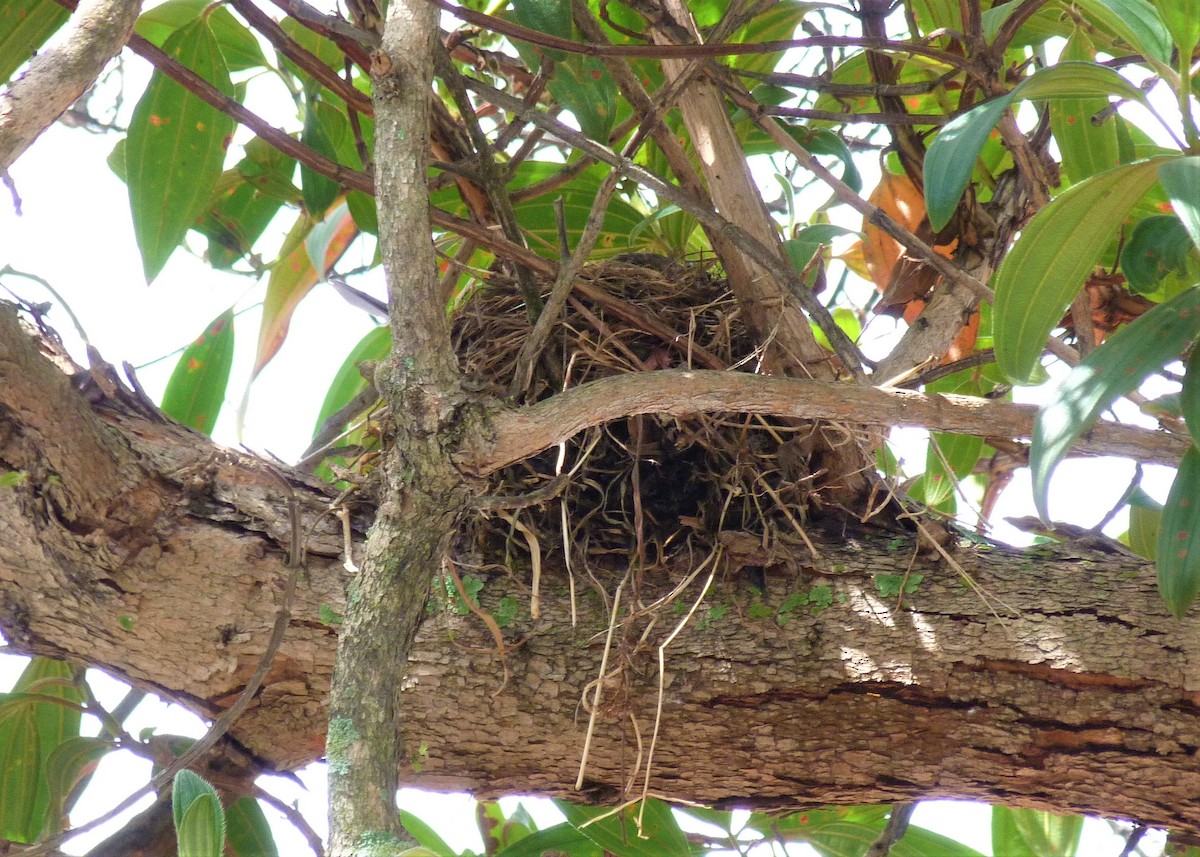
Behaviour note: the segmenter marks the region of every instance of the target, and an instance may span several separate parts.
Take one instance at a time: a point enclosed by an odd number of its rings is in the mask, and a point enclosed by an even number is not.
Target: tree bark
[[[367,543],[362,569],[349,583],[345,614],[331,690],[327,755],[330,784],[330,857],[391,856],[413,843],[401,824],[395,798],[408,729],[407,705],[399,699],[410,652],[434,575],[438,573],[468,499],[463,477],[451,462],[454,432],[472,431],[449,331],[430,233],[426,171],[437,11],[422,0],[396,0],[390,4],[381,48],[372,55],[373,100],[376,108],[376,189],[380,223],[380,250],[387,279],[393,351],[377,372],[376,381],[396,427],[384,453],[379,485],[383,497]]]
[[[34,58],[28,69],[0,98],[0,171],[7,170],[38,136],[77,100],[95,81],[105,66],[125,45],[140,10],[140,0],[88,0],[73,16],[62,44]]]
[[[1193,622],[1171,619],[1156,593],[1153,567],[1105,543],[1013,548],[959,545],[950,553],[974,583],[933,554],[916,554],[908,536],[872,530],[826,532],[810,530],[819,556],[783,543],[747,555],[729,534],[712,592],[666,652],[662,721],[649,785],[653,793],[729,806],[777,807],[951,796],[1111,815],[1200,834],[1195,753],[1200,744],[1200,633]],[[344,611],[341,530],[327,510],[328,489],[211,443],[208,439],[134,407],[118,389],[92,404],[17,326],[10,312],[0,312],[0,470],[24,474],[18,484],[0,489],[0,628],[13,649],[94,664],[211,718],[232,702],[264,650],[285,575],[289,495],[300,505],[309,559],[285,642],[253,707],[233,728],[229,739],[271,769],[290,769],[322,756],[337,629],[321,622],[322,606]],[[408,656],[409,682],[401,697],[408,751],[398,781],[433,788],[469,788],[482,796],[518,792],[612,801],[643,776],[658,698],[657,649],[680,618],[667,606],[639,645],[650,616],[629,620],[617,631],[581,792],[573,791],[589,715],[580,702],[600,669],[609,610],[577,565],[577,623],[572,627],[567,579],[553,555],[542,556],[541,620],[529,619],[529,581],[519,572],[488,576],[481,605],[494,613],[505,594],[519,601],[518,618],[504,633],[511,679],[498,694],[504,671],[492,637],[476,616],[429,612]],[[646,604],[679,580],[685,568],[648,570],[641,593]],[[880,593],[883,573],[923,577],[901,601]],[[765,566],[765,597],[757,603],[740,562]],[[590,568],[612,599],[617,573]],[[704,574],[677,601],[690,608]],[[373,510],[361,509],[359,533]]]

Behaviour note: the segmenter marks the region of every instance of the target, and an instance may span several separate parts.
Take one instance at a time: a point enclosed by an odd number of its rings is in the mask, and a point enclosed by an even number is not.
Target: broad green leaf
[[[789,39],[793,37],[803,18],[810,12],[822,7],[819,3],[785,0],[768,7],[735,32],[729,39],[730,43],[747,44]],[[740,70],[761,73],[769,73],[776,70],[783,52],[751,53],[730,58],[732,65]]]
[[[919,27],[922,33],[927,34],[939,29],[949,29],[955,32],[962,32],[962,26],[961,7],[957,0],[912,0],[912,8]]]
[[[1057,815],[1043,811],[994,805],[992,809],[992,850],[994,854],[1010,857],[1075,857],[1085,817],[1078,815]]]
[[[36,842],[46,827],[52,809],[51,793],[46,773],[50,756],[60,744],[79,734],[82,696],[72,684],[75,668],[61,661],[40,657],[31,660],[0,706],[0,837],[25,844]],[[65,705],[53,700],[71,703]]]
[[[401,821],[405,829],[423,846],[431,851],[439,857],[457,857],[454,851],[427,823],[408,811],[400,810]]]
[[[789,126],[788,131],[812,153],[836,156],[843,164],[842,181],[856,192],[862,190],[862,180],[851,152],[840,135],[823,129],[805,129],[801,126]],[[792,127],[804,133],[794,133]]]
[[[1172,45],[1170,33],[1153,6],[1146,0],[1075,0],[1076,4],[1083,10],[1087,19],[1099,23],[1112,32],[1141,55],[1164,64],[1170,63]]]
[[[280,25],[284,32],[306,50],[315,55],[324,63],[332,69],[340,72],[343,67],[345,56],[341,50],[333,41],[322,36],[302,24],[295,18],[286,15]],[[287,71],[303,81],[309,81],[308,75],[285,57],[282,64]],[[317,85],[309,83],[310,89]]]
[[[850,822],[873,825],[882,830],[890,811],[888,807],[883,805],[865,805],[861,806],[841,806],[828,809],[808,810],[788,814],[780,818],[753,812],[746,823],[749,828],[763,832],[778,829],[781,836],[790,841],[800,841],[797,837],[805,835],[813,830],[835,822]]]
[[[927,83],[940,78],[953,70],[949,66],[927,58],[911,57],[900,66],[898,83]],[[817,98],[813,109],[834,112],[857,113],[876,112],[881,108],[877,100],[866,95],[849,98],[822,93]],[[865,52],[859,52],[838,64],[833,71],[833,82],[843,84],[870,85],[873,81]],[[906,97],[906,105],[912,114],[944,114],[938,100],[945,92],[940,90],[926,95]]]
[[[1155,7],[1172,38],[1181,57],[1191,57],[1196,46],[1200,39],[1200,0],[1154,0]]]
[[[1048,521],[1047,492],[1050,476],[1071,446],[1115,399],[1137,388],[1146,377],[1180,355],[1200,333],[1200,288],[1193,288],[1152,309],[1115,333],[1071,371],[1049,404],[1040,410],[1035,422],[1030,458],[1030,465],[1036,505],[1043,519]]]
[[[826,246],[832,243],[833,239],[845,235],[857,234],[853,230],[831,224],[816,224],[801,228],[792,238],[783,242],[786,255],[795,272],[801,274],[821,246]]]
[[[359,365],[366,361],[378,361],[384,359],[389,353],[391,346],[390,329],[386,326],[380,326],[368,332],[349,353],[336,373],[323,401],[314,426],[314,434],[330,416],[349,402],[360,392],[367,387],[368,382],[359,370]]]
[[[237,20],[227,9],[220,7],[210,9],[211,3],[207,0],[169,0],[142,13],[135,24],[135,31],[155,45],[161,47],[171,34],[193,22],[208,8],[207,21],[220,48],[227,67],[232,71],[239,71],[263,66],[267,64],[257,40],[248,28]]]
[[[609,813],[608,809],[578,806],[556,799],[555,804],[572,825],[605,851],[619,857],[691,857],[692,852],[667,803],[654,799],[646,799],[642,825],[640,832],[636,824],[642,804],[637,803],[593,823],[587,823]]]
[[[202,334],[185,349],[167,385],[161,405],[163,411],[172,418],[207,435],[211,434],[224,401],[232,363],[234,344],[234,313],[230,308],[213,320]]]
[[[283,204],[298,205],[303,197],[291,181],[295,170],[295,160],[282,154],[256,137],[245,145],[246,156],[231,170],[227,170],[217,182],[216,192],[207,212],[194,228],[208,238],[207,259],[213,267],[227,269],[252,252],[255,242],[260,238]]]
[[[1200,154],[1167,160],[1159,168],[1160,179],[1170,200],[1173,210],[1183,223],[1196,247],[1200,250]]]
[[[943,835],[923,828],[910,826],[906,833],[892,848],[889,857],[985,857],[979,851]],[[994,852],[997,856],[1002,852]]]
[[[338,161],[338,151],[350,131],[348,118],[337,108],[313,95],[308,97],[301,142],[316,152],[334,161]],[[330,207],[340,192],[339,183],[303,164],[300,171],[302,191],[306,210],[315,217]]]
[[[163,73],[156,70],[131,119],[125,148],[126,172],[133,222],[147,280],[152,282],[189,229],[207,207],[221,172],[226,149],[234,128],[233,120],[193,95]],[[223,93],[232,96],[233,89],[221,52],[203,16],[170,36],[162,49],[174,59],[201,76]]]
[[[520,25],[531,30],[564,39],[572,39],[575,31],[570,4],[570,0],[513,0],[511,16]],[[540,68],[540,57],[543,53],[558,62],[567,59],[566,53],[540,48],[531,48],[524,43],[518,42],[518,50],[534,72]]]
[[[226,171],[218,181],[210,208],[194,226],[195,230],[207,238],[206,259],[214,269],[230,270],[236,262],[250,255],[255,241],[261,236],[282,205],[280,201],[261,194],[250,182],[246,181],[237,169]]]
[[[1089,62],[1064,62],[1040,70],[1006,94],[976,106],[945,125],[927,151],[925,162],[925,191],[927,211],[934,230],[939,231],[949,222],[968,183],[981,150],[1006,109],[1017,99],[1072,99],[1113,95],[1144,101],[1144,94],[1113,70]]]
[[[1157,542],[1161,528],[1162,506],[1138,487],[1129,500],[1129,527],[1124,540],[1133,552],[1152,562],[1157,559]]]
[[[1181,619],[1200,592],[1200,449],[1193,445],[1183,456],[1163,510],[1157,548],[1157,566],[1159,591],[1170,612]]]
[[[1120,162],[1115,113],[1097,126],[1093,119],[1108,107],[1109,103],[1106,97],[1056,99],[1049,104],[1051,128],[1062,157],[1062,167],[1072,185],[1096,174],[1118,166]],[[1095,50],[1086,33],[1076,30],[1063,49],[1062,61],[1095,61]]]
[[[1130,289],[1137,293],[1146,293],[1154,291],[1166,277],[1172,274],[1186,275],[1196,265],[1189,265],[1189,256],[1195,256],[1194,248],[1186,229],[1178,217],[1171,215],[1156,215],[1140,220],[1132,229],[1124,246],[1121,251],[1120,264]]]
[[[258,802],[251,797],[241,797],[232,803],[226,812],[226,837],[230,846],[238,857],[278,857],[278,851],[269,823]]]
[[[185,814],[195,800],[204,795],[216,795],[214,787],[196,773],[185,769],[177,773],[174,779],[172,790],[172,807],[173,819],[176,829],[180,826]]]
[[[6,0],[0,7],[0,83],[7,81],[34,53],[38,48],[66,22],[70,15],[69,11],[51,0]]]
[[[1194,347],[1186,363],[1184,379],[1180,393],[1179,402],[1181,414],[1192,438],[1200,438],[1200,348]]]
[[[529,837],[537,828],[532,818],[523,805],[519,804],[511,815],[506,815],[500,805],[494,801],[479,801],[476,805],[476,822],[484,843],[484,853],[490,855],[500,852]]]
[[[67,802],[77,784],[94,770],[102,758],[117,748],[114,742],[100,737],[72,736],[57,745],[46,760],[45,771],[50,800],[47,816],[46,834],[53,834],[65,829]]]
[[[1037,12],[1023,23],[1007,47],[1018,48],[1042,44],[1051,38],[1066,38],[1072,29],[1069,21],[1065,21],[1059,9],[1052,5]],[[1020,8],[1019,4],[1005,3],[983,11],[981,17],[982,28],[985,40],[990,44],[994,43],[1001,27],[1013,12]]]
[[[1026,384],[1034,371],[1049,334],[1056,325],[1093,268],[1100,255],[1134,204],[1155,181],[1162,157],[1125,165],[1098,175],[1072,187],[1055,198],[1029,222],[993,277],[995,296],[993,320],[997,366],[1013,381]]]
[[[278,351],[286,337],[291,318],[298,304],[339,259],[359,232],[349,214],[342,209],[334,236],[327,244],[324,262],[320,269],[314,267],[304,241],[315,225],[311,218],[302,214],[294,224],[283,244],[286,254],[275,263],[269,278],[252,377],[256,377]]]
[[[492,857],[543,857],[548,853],[560,853],[573,857],[602,857],[603,853],[601,848],[570,824],[566,822],[538,831],[495,853]]]
[[[189,805],[181,820],[177,823],[176,832],[178,843],[178,857],[222,857],[224,850],[224,819],[219,800],[215,793],[198,795]]]
[[[982,452],[984,443],[981,437],[951,433],[933,432],[930,437],[930,443],[926,457],[926,469],[921,481],[922,493],[921,499],[928,505],[937,507],[955,495],[954,484],[966,478],[972,471]],[[950,466],[949,473],[943,461],[943,456]]]
[[[605,174],[593,167],[586,170],[552,196],[547,195],[524,201],[515,208],[518,223],[526,233],[530,248],[539,254],[557,260],[560,254],[554,202],[556,197],[561,197],[569,243],[574,246],[585,224]],[[614,197],[610,201],[604,217],[603,225],[591,258],[598,260],[630,250],[629,236],[645,218],[628,202]],[[522,187],[555,174],[562,169],[561,165],[538,162],[526,162],[517,169],[511,186]],[[453,199],[459,213],[465,214],[460,200],[451,195],[441,199]]]
[[[857,342],[862,332],[861,320],[856,312],[846,307],[835,307],[831,313],[835,323],[846,335],[853,342]],[[824,331],[814,323],[810,325],[819,344],[832,351],[833,349]]]
[[[0,728],[0,839],[29,844],[36,841],[46,819],[38,817],[35,808],[37,803],[41,776],[38,733],[35,706],[31,704],[19,704],[20,700],[10,699],[5,702]]]
[[[935,231],[940,231],[950,220],[966,187],[984,144],[1004,113],[1016,97],[1016,90],[977,106],[952,120],[944,126],[927,151],[925,159],[925,196],[928,216]]]

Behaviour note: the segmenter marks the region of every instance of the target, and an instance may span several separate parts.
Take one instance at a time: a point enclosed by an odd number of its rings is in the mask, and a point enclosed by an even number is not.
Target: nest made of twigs
[[[493,475],[491,495],[522,495],[566,472],[573,474],[555,500],[470,524],[466,535],[481,548],[492,539],[510,537],[517,522],[533,531],[544,549],[569,544],[577,555],[639,555],[643,562],[657,563],[687,542],[694,550],[696,538],[710,546],[720,540],[727,549],[762,553],[755,565],[769,566],[772,558],[804,543],[803,518],[816,498],[816,476],[806,466],[813,428],[810,423],[749,415],[715,413],[681,417],[642,415],[609,423]],[[640,258],[602,263],[585,270],[534,370],[522,401],[532,402],[604,376],[669,368],[709,368],[757,371],[761,354],[724,279],[701,267]],[[455,344],[464,374],[496,392],[510,390],[518,352],[533,327],[515,283],[497,275],[459,311],[454,323]]]

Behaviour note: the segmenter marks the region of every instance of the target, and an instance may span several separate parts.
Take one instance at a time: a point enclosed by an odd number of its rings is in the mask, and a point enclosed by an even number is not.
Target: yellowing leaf
[[[296,221],[284,243],[284,248],[292,248],[275,265],[272,270],[264,303],[255,362],[251,378],[256,377],[267,363],[275,356],[286,337],[292,316],[297,305],[325,275],[344,253],[360,231],[343,203],[328,214],[334,226],[325,248],[321,270],[314,266],[305,240],[317,224],[304,214]]]

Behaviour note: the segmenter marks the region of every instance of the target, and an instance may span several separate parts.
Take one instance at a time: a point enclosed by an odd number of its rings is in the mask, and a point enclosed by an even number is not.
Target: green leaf
[[[52,809],[51,793],[46,773],[50,756],[59,745],[79,734],[82,694],[72,685],[76,669],[69,664],[39,656],[31,660],[14,685],[12,693],[3,695],[0,705],[0,838],[28,844],[37,841],[47,826]],[[71,703],[66,706],[55,700]]]
[[[423,846],[433,852],[439,857],[457,857],[452,848],[425,822],[408,811],[400,810],[401,821],[405,829]]]
[[[923,828],[910,826],[902,839],[893,846],[888,857],[985,857],[979,851],[943,835]],[[1005,852],[994,851],[997,856]]]
[[[242,24],[224,7],[209,9],[206,19],[220,48],[227,67],[232,71],[239,71],[268,65],[256,38],[247,27]],[[168,0],[142,13],[135,24],[135,31],[160,48],[172,33],[192,23],[213,4],[207,0]]]
[[[954,495],[954,484],[966,478],[972,471],[982,452],[984,444],[982,437],[952,433],[932,432],[926,458],[926,468],[920,484],[922,488],[921,500],[931,506],[939,506]],[[942,460],[943,456],[950,466],[949,473]]]
[[[234,121],[192,94],[162,73],[156,71],[130,122],[125,151],[127,180],[135,231],[148,283],[155,278],[188,230],[207,207],[222,169],[226,148],[234,129]],[[224,60],[204,17],[169,36],[163,50],[179,63],[196,72],[223,93],[233,96],[233,89]]]
[[[1161,528],[1162,506],[1138,487],[1129,500],[1129,527],[1124,540],[1133,552],[1153,562],[1157,556],[1157,541]]]
[[[6,0],[0,7],[0,83],[7,81],[34,53],[38,48],[66,22],[70,15],[69,11],[51,0]]]
[[[338,149],[350,132],[348,119],[341,110],[313,95],[308,98],[301,141],[316,152],[334,161],[338,161]],[[340,193],[339,183],[303,164],[301,168],[301,186],[306,210],[314,217],[320,217],[333,203]]]
[[[1185,58],[1191,57],[1196,46],[1200,39],[1200,0],[1155,0],[1155,5],[1159,14],[1178,49],[1178,55]]]
[[[58,833],[66,827],[66,804],[72,792],[84,777],[91,773],[102,758],[117,748],[115,743],[107,739],[97,737],[73,736],[66,739],[52,750],[46,761],[45,772],[50,801],[47,814],[46,834]]]
[[[1200,250],[1200,154],[1166,160],[1159,168],[1160,180],[1170,200],[1173,210],[1183,223],[1196,247]]]
[[[1074,0],[1083,10],[1087,19],[1100,24],[1114,33],[1137,52],[1148,58],[1167,65],[1170,61],[1172,44],[1170,33],[1152,5],[1144,0]]]
[[[518,223],[526,233],[531,249],[543,256],[557,260],[560,254],[553,196],[546,195],[522,202],[516,209]],[[570,183],[555,194],[561,198],[567,229],[569,243],[574,246],[584,226],[604,177],[604,171],[593,167],[585,170]],[[627,202],[614,197],[610,200],[592,258],[606,258],[626,251],[630,248],[629,237],[644,219],[643,215]],[[512,181],[513,187],[523,187],[561,172],[562,165],[530,160],[520,165]],[[459,208],[457,213],[466,214],[465,209]],[[442,199],[454,199],[449,194]],[[456,207],[463,205],[456,200]]]
[[[1074,442],[1115,399],[1137,388],[1148,375],[1179,356],[1200,333],[1200,288],[1193,288],[1152,309],[1113,335],[1072,370],[1049,404],[1040,410],[1035,422],[1030,458],[1030,468],[1037,508],[1043,519],[1048,520],[1047,493],[1050,476]]]
[[[574,35],[574,26],[570,4],[570,0],[512,0],[512,18],[521,26],[538,32],[564,39],[572,39]],[[518,42],[518,50],[534,72],[540,68],[540,55],[544,53],[558,62],[566,59],[567,55],[562,52],[539,48],[530,48],[526,43]]]
[[[384,359],[390,351],[391,345],[390,329],[386,326],[380,326],[368,332],[354,347],[343,361],[330,385],[317,417],[314,427],[314,435],[329,417],[345,405],[367,386],[368,382],[359,370],[359,365],[366,361],[378,361]]]
[[[1121,252],[1120,265],[1131,290],[1137,293],[1147,293],[1156,290],[1163,280],[1171,274],[1186,275],[1189,271],[1189,255],[1193,255],[1193,245],[1186,229],[1180,219],[1172,215],[1157,215],[1142,219],[1134,226]]]
[[[295,170],[295,160],[275,150],[259,138],[254,138],[245,145],[246,156],[232,169],[225,172],[217,182],[217,188],[208,210],[195,228],[208,238],[207,259],[213,267],[226,269],[252,252],[253,247],[278,212],[282,204],[299,205],[302,197],[291,181]]]
[[[331,69],[341,71],[343,67],[345,56],[335,42],[316,33],[293,17],[285,16],[280,24],[285,33],[305,49],[316,56]],[[294,76],[306,82],[306,86],[311,90],[316,86],[305,72],[285,57],[282,63],[284,69]]]
[[[251,797],[241,797],[232,803],[226,813],[226,836],[231,847],[238,857],[278,857],[278,851],[269,823],[258,802]]]
[[[1179,398],[1180,412],[1185,421],[1189,433],[1193,439],[1200,438],[1200,348],[1194,347],[1188,358],[1185,368],[1185,373]]]
[[[1062,167],[1070,182],[1075,184],[1091,176],[1120,165],[1116,117],[1115,113],[1097,126],[1092,119],[1109,107],[1107,97],[1073,99],[1056,99],[1049,104],[1051,128],[1062,157]],[[1094,62],[1095,49],[1085,33],[1077,29],[1068,41],[1061,58],[1065,61]]]
[[[234,313],[230,308],[213,320],[202,334],[185,349],[169,381],[162,400],[162,410],[172,418],[207,435],[211,434],[224,401],[232,363],[234,344]]]
[[[35,842],[45,822],[45,817],[39,818],[35,808],[38,798],[40,779],[39,735],[36,722],[36,708],[22,699],[5,694],[0,712],[0,839],[29,844]]]
[[[1082,815],[1056,815],[1045,811],[1011,808],[994,804],[992,808],[992,853],[1009,857],[1075,857],[1084,821]]]
[[[640,832],[636,823],[642,804],[636,803],[591,824],[586,823],[609,813],[609,809],[577,806],[557,799],[555,804],[575,827],[603,850],[618,857],[691,857],[692,852],[668,805],[660,800],[646,799],[643,825]]]
[[[177,824],[178,857],[222,857],[224,850],[224,819],[219,800],[215,793],[198,795],[189,805],[181,820]]]
[[[1174,480],[1163,511],[1157,547],[1157,564],[1159,592],[1171,613],[1181,619],[1200,592],[1200,472],[1200,451],[1193,444],[1184,455]]]
[[[538,831],[495,853],[492,857],[542,857],[548,852],[560,852],[571,857],[602,857],[603,853],[602,849],[569,823],[566,822]]]
[[[791,238],[783,242],[786,255],[796,273],[801,274],[821,246],[828,246],[834,238],[844,235],[859,234],[852,230],[831,224],[816,224],[802,228]]]
[[[842,181],[856,192],[862,191],[862,180],[851,152],[840,135],[824,129],[808,129],[801,126],[790,126],[786,129],[813,154],[822,154],[837,157],[843,164]]]
[[[1007,377],[1020,384],[1030,380],[1051,330],[1056,326],[1117,229],[1136,202],[1155,181],[1162,157],[1125,165],[1093,177],[1065,191],[1034,216],[999,267],[993,279],[995,294],[993,321],[997,364]]]
[[[1144,94],[1113,70],[1089,62],[1065,62],[1040,70],[1006,94],[977,106],[949,122],[930,145],[925,162],[925,191],[928,216],[935,231],[939,231],[949,222],[968,183],[982,148],[1006,109],[1017,99],[1039,99],[1080,98],[1114,95],[1144,101]]]

